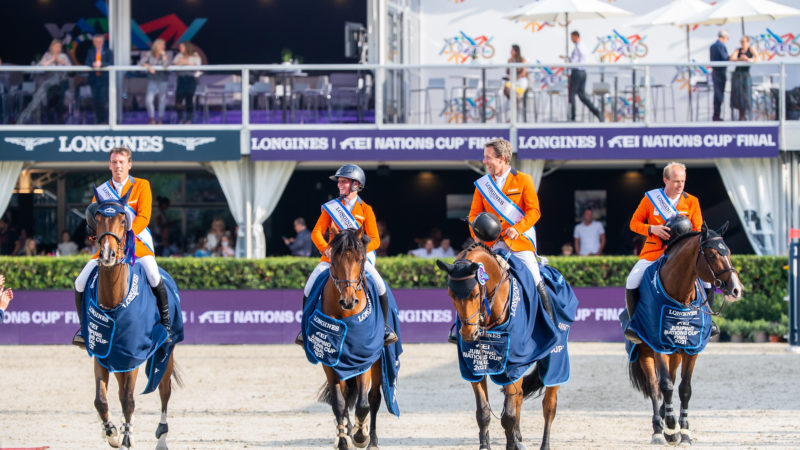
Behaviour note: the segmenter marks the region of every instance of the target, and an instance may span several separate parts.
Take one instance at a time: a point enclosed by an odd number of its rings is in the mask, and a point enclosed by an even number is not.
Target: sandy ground
[[[293,345],[273,346],[183,346],[176,349],[176,358],[183,370],[185,387],[174,392],[170,406],[170,448],[331,448],[335,432],[330,407],[314,402],[323,378],[321,367],[308,364],[300,348]],[[787,352],[785,344],[711,344],[698,360],[689,419],[697,442],[694,447],[755,448],[800,448],[800,355]],[[100,427],[93,405],[92,364],[87,356],[71,346],[5,346],[0,351],[0,447],[110,448],[100,440]],[[551,439],[553,448],[650,448],[650,403],[629,386],[622,344],[575,343],[571,344],[572,380],[559,391],[559,404]],[[377,423],[382,448],[476,449],[478,443],[471,387],[459,377],[455,348],[448,344],[407,345],[401,360],[399,395],[401,416],[398,420],[382,409]],[[135,442],[138,448],[154,448],[160,404],[157,394],[136,397]],[[539,447],[543,419],[539,399],[523,404],[522,435],[530,449]],[[503,449],[505,441],[499,419],[491,420],[492,445]],[[122,415],[116,396],[116,382],[112,382],[110,401],[114,422]],[[493,387],[491,405],[499,416],[503,396]],[[144,375],[140,376],[138,392],[144,387]]]

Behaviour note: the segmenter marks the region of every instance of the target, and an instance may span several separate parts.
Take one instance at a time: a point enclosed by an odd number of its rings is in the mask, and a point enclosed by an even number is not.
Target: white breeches
[[[150,255],[147,255],[136,259],[144,268],[150,286],[154,287],[161,282],[161,276],[159,272],[157,264],[154,257]],[[97,259],[90,259],[87,263],[78,276],[75,281],[75,290],[82,293],[85,289],[89,276],[94,268],[98,265]]]
[[[516,252],[512,251],[511,253],[518,258],[521,259],[532,275],[535,283],[537,286],[542,280],[537,259],[535,253],[532,251],[522,251]],[[501,240],[496,243],[492,248],[495,250],[502,249],[508,251],[510,250],[505,242]]]
[[[304,294],[307,298],[310,293],[313,285],[319,275],[330,268],[330,263],[326,262],[320,262],[312,272],[308,279],[304,289]],[[376,282],[379,295],[384,295],[386,292],[386,288],[385,283],[373,264],[368,260],[365,264],[365,270],[374,280]]]
[[[655,263],[655,261],[651,261],[644,259],[640,259],[634,266],[629,275],[626,281],[626,289],[637,289],[641,285],[641,281],[645,271],[648,267]]]

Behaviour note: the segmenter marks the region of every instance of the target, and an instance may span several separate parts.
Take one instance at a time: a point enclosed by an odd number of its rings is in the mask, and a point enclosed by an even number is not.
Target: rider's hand
[[[509,239],[514,240],[518,238],[519,236],[519,232],[515,229],[512,227],[510,227],[506,229],[505,234]]]
[[[10,288],[5,290],[0,293],[0,309],[6,310],[10,302],[13,297],[13,292]]]
[[[659,237],[664,240],[668,240],[670,237],[670,228],[662,225],[650,225],[650,233]]]

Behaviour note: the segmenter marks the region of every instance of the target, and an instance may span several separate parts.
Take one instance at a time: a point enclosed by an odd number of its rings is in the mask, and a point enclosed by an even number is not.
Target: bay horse
[[[320,392],[319,400],[332,406],[337,428],[334,447],[342,450],[350,448],[354,445],[359,448],[378,448],[378,438],[376,430],[376,417],[381,404],[382,356],[364,373],[342,381],[332,367],[323,364],[326,382]],[[366,247],[370,240],[362,227],[357,230],[333,230],[334,235],[330,242],[330,276],[322,291],[322,312],[329,317],[340,320],[361,314],[367,306],[365,266],[366,260]],[[355,407],[355,425],[350,423],[349,410]],[[377,299],[373,299],[373,309],[377,304]],[[383,332],[381,328],[380,335],[382,340]]]
[[[631,385],[652,401],[653,444],[677,443],[680,436],[680,443],[693,444],[688,419],[688,409],[692,391],[692,375],[699,352],[691,355],[681,348],[670,354],[656,352],[647,343],[639,344],[639,355],[636,361],[627,363]],[[729,250],[723,236],[727,230],[727,223],[717,231],[708,229],[704,222],[700,232],[691,232],[680,236],[668,245],[666,252],[667,258],[658,275],[666,294],[684,306],[708,314],[718,315],[720,311],[714,312],[710,303],[706,300],[710,313],[691,306],[696,299],[695,280],[700,279],[705,282],[711,283],[725,294],[727,300],[735,301],[741,299],[743,288],[736,270],[731,263]],[[680,408],[680,421],[676,419],[673,410],[672,399],[677,372],[681,366],[681,382],[679,388]],[[681,427],[678,437],[678,422]]]
[[[481,243],[476,243],[459,253],[452,265],[437,260],[438,267],[448,273],[448,292],[454,303],[458,319],[461,323],[460,332],[462,341],[474,342],[485,332],[506,322],[509,317],[509,293],[511,284],[506,262]],[[505,398],[501,421],[506,437],[506,450],[516,450],[525,449],[520,430],[520,416],[522,400],[545,391],[542,403],[544,420],[544,426],[541,449],[549,449],[551,425],[556,415],[558,386],[545,387],[536,366],[531,371],[520,379],[503,387]],[[489,404],[486,375],[479,382],[471,382],[476,402],[476,416],[479,429],[480,449],[490,450],[489,426],[492,412]],[[480,263],[489,277],[484,287],[474,280]],[[481,298],[488,298],[488,311],[486,304]]]
[[[125,248],[129,233],[126,215],[121,212],[109,218],[97,211],[95,216],[97,237],[96,244],[99,250],[97,288],[97,303],[101,310],[113,310],[122,302],[128,291],[128,283],[130,266],[125,260],[126,252],[135,250]],[[103,437],[112,448],[120,447],[127,449],[133,446],[132,424],[135,405],[134,393],[139,367],[130,371],[114,373],[118,386],[118,392],[125,422],[121,424],[121,436],[114,424],[110,421],[107,394],[109,371],[93,357],[96,392],[94,404],[103,428]],[[156,431],[158,441],[157,450],[167,450],[166,438],[168,433],[167,408],[172,388],[172,377],[180,387],[182,382],[175,367],[173,351],[158,387],[161,401],[161,420]],[[115,203],[122,212],[127,204],[128,193],[118,202],[102,202],[98,210],[108,203]]]

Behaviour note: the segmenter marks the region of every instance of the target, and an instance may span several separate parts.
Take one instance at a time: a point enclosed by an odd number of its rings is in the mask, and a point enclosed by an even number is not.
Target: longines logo
[[[19,137],[21,138],[13,137],[4,138],[5,142],[22,146],[27,151],[33,151],[35,147],[41,145],[53,142],[56,138],[39,138]]]
[[[136,136],[89,136],[78,135],[74,136],[42,137],[4,137],[5,142],[21,146],[27,151],[34,151],[36,147],[58,141],[58,152],[64,153],[107,152],[116,147],[125,147],[134,152],[162,152],[164,148],[164,141],[184,147],[188,151],[195,151],[199,146],[215,142],[217,137],[178,137],[148,136],[144,135]]]
[[[206,144],[215,142],[217,138],[211,137],[181,137],[171,138],[169,137],[164,139],[167,140],[165,141],[185,147],[187,151],[194,151],[198,146]]]

